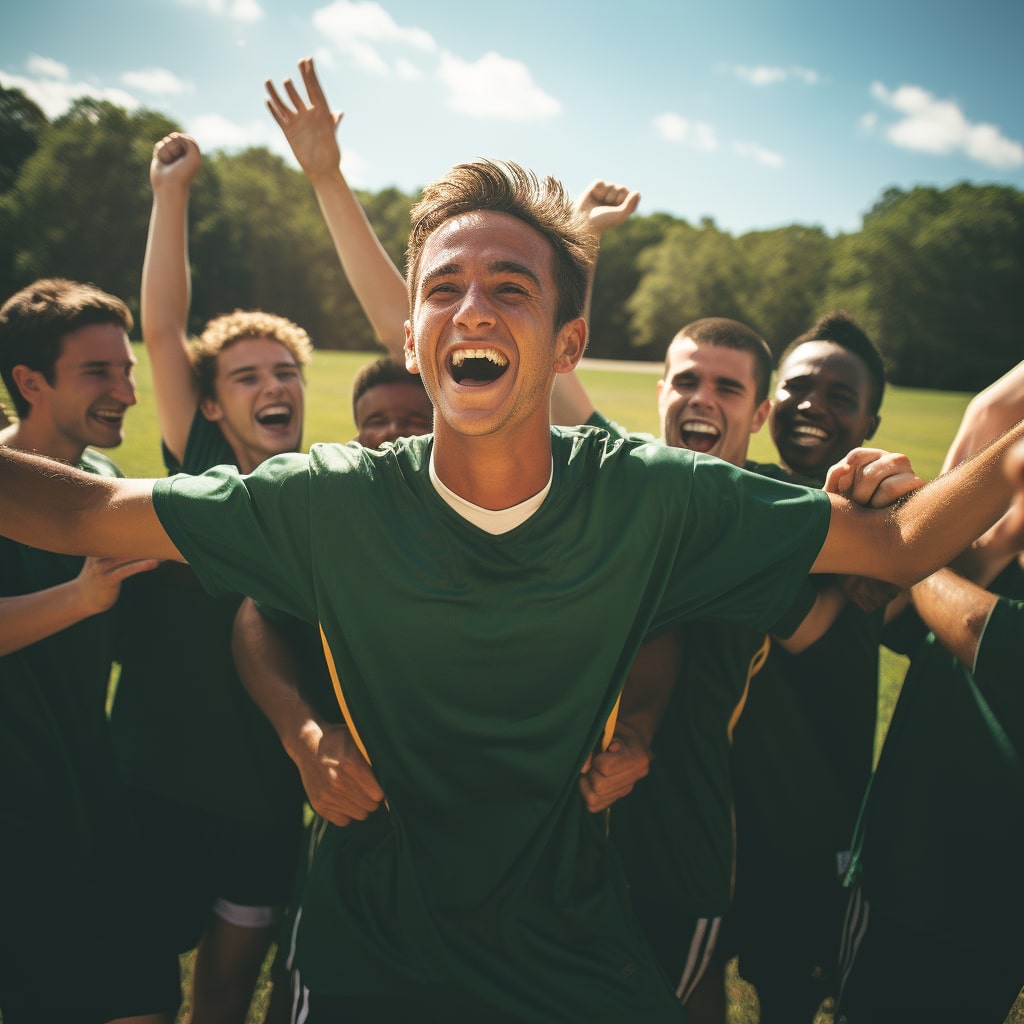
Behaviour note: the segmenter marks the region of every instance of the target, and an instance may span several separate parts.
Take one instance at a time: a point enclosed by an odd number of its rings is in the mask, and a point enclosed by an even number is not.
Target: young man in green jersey
[[[378,453],[357,446],[316,445],[309,455],[278,455],[244,477],[229,468],[159,481],[100,482],[19,453],[0,451],[0,529],[25,542],[188,560],[209,588],[248,593],[263,604],[319,624],[335,671],[336,698],[389,798],[386,806],[356,826],[326,829],[310,870],[299,914],[297,962],[317,1020],[449,1019],[460,1014],[491,1020],[679,1020],[683,1014],[630,914],[626,891],[597,821],[578,796],[577,774],[609,721],[628,665],[646,636],[686,620],[737,620],[763,629],[790,601],[808,572],[865,572],[905,584],[938,566],[994,520],[1010,495],[1001,464],[1020,427],[978,459],[889,510],[866,509],[880,482],[875,457],[854,454],[832,473],[833,495],[764,479],[699,454],[650,444],[612,443],[604,431],[551,429],[550,396],[554,377],[575,367],[585,344],[584,302],[592,247],[562,187],[509,164],[479,161],[457,167],[428,188],[413,214],[408,277],[407,366],[422,375],[436,412],[434,435],[402,440]],[[389,616],[395,636],[381,635],[381,620]]]
[[[111,664],[115,649],[115,603],[125,578],[156,567],[153,560],[65,556],[0,539],[0,777],[0,811],[4,869],[0,877],[0,1010],[7,1023],[72,1021],[95,1024],[117,1019],[152,1023],[169,1022],[177,1006],[177,959],[170,947],[162,948],[149,928],[159,894],[141,871],[130,801],[119,785],[105,711]],[[0,310],[0,371],[18,417],[0,432],[0,444],[45,456],[107,478],[121,476],[114,463],[91,447],[114,448],[122,442],[125,413],[135,404],[134,357],[127,338],[133,321],[125,303],[93,286],[62,279],[39,280],[10,298]]]
[[[999,1024],[1007,1018],[1024,982],[1024,945],[1020,933],[1024,888],[1020,881],[1019,852],[1024,839],[1022,752],[1024,748],[1024,706],[1020,684],[1024,609],[1024,446],[1020,446],[1009,466],[1019,493],[1005,516],[953,564],[911,588],[912,601],[923,626],[908,650],[913,657],[859,816],[847,884],[852,890],[843,935],[843,976],[836,1021],[881,1024],[920,1020],[945,1024],[969,1020],[984,1024]],[[973,400],[946,462],[957,465],[1009,417],[1024,414],[1024,363]]]

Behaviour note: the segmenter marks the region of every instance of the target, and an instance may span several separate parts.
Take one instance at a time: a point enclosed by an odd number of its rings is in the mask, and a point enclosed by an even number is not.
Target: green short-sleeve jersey
[[[117,773],[106,718],[106,701],[115,636],[115,610],[83,620],[61,631],[0,658],[0,832],[4,861],[16,878],[15,863],[36,871],[91,872],[90,865],[117,847],[122,815],[118,796]],[[76,578],[84,559],[38,550],[0,537],[0,596],[13,597],[44,590]],[[122,476],[113,462],[103,454],[86,449],[77,467],[108,478]]]
[[[238,677],[231,653],[232,627],[241,597],[237,594],[208,595],[189,566],[167,562],[154,571],[126,580],[121,601],[119,656],[123,669],[111,714],[111,727],[121,771],[133,786],[191,805],[257,824],[294,823],[304,800],[299,775],[268,720],[251,700]],[[195,474],[220,464],[232,464],[233,455],[218,426],[196,412],[183,459],[183,472]]]
[[[1024,572],[1014,564],[994,582],[992,589],[1002,594],[984,630],[973,674],[958,661],[930,634],[913,657],[861,812],[848,884],[860,881],[871,906],[907,925],[959,945],[1020,945],[1020,919],[1024,909],[1024,880],[1019,865],[1024,842],[1024,687],[1020,686],[1024,653]]]
[[[457,984],[527,1020],[676,1020],[681,1010],[653,968],[598,819],[587,814],[577,788],[579,771],[602,730],[636,651],[648,633],[688,619],[744,621],[763,629],[788,605],[825,539],[830,505],[821,493],[762,479],[714,459],[658,445],[613,441],[604,430],[552,430],[553,480],[542,506],[523,525],[494,537],[461,518],[436,492],[427,474],[432,437],[404,439],[377,452],[350,445],[315,445],[308,456],[279,456],[243,479],[229,469],[156,483],[156,513],[208,588],[245,591],[261,601],[322,625],[344,687],[344,697],[390,806],[361,827],[328,829],[306,882],[296,959],[309,988],[337,994],[383,991],[396,979]]]

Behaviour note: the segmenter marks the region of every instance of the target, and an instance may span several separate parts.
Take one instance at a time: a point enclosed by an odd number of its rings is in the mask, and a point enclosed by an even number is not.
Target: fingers
[[[120,581],[135,575],[155,569],[160,564],[158,559],[139,559],[126,562],[114,567],[111,572],[111,576]]]
[[[924,482],[913,470],[908,457],[900,453],[892,453],[880,449],[858,448],[850,452],[843,460],[831,467],[827,475],[824,489],[829,492],[844,495],[856,503],[877,508],[889,505],[922,486]]]
[[[296,114],[306,110],[305,102],[299,92],[290,78],[286,78],[283,83],[284,88],[294,107]]]

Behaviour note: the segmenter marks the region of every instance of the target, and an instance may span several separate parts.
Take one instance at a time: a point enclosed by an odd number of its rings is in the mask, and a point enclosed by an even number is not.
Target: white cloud
[[[153,67],[124,72],[121,76],[121,82],[127,86],[149,93],[157,95],[180,95],[186,92],[191,92],[193,87],[190,83],[183,81],[167,69]]]
[[[432,35],[426,30],[411,26],[400,26],[386,10],[377,3],[371,1],[335,0],[330,5],[316,10],[313,15],[313,25],[339,52],[349,57],[361,68],[375,74],[390,74],[389,65],[378,49],[382,46],[398,46],[426,53],[436,52],[437,45]],[[397,73],[403,74],[403,65],[397,66]]]
[[[410,61],[400,57],[395,63],[395,70],[398,76],[406,80],[417,80],[423,77],[419,68]]]
[[[868,112],[860,117],[858,124],[860,128],[866,132],[872,132],[876,127],[878,123],[878,116],[877,112]]]
[[[739,79],[757,87],[761,87],[793,79],[800,81],[807,85],[816,85],[820,80],[820,76],[815,70],[798,66],[785,67],[760,65],[751,67],[740,65],[732,65],[725,68]]]
[[[86,97],[109,101],[128,110],[133,110],[139,106],[138,100],[126,91],[116,88],[105,88],[82,82],[72,82],[59,78],[30,78],[0,70],[0,85],[10,89],[19,89],[42,109],[48,119],[53,119],[65,113],[76,99]]]
[[[254,121],[243,124],[239,124],[215,113],[211,113],[198,116],[190,121],[187,128],[189,134],[195,137],[203,151],[211,151],[215,149],[238,150],[254,146],[267,146],[280,152],[281,148],[279,142],[284,140],[278,132],[270,130],[270,126],[262,121]]]
[[[561,103],[543,91],[533,80],[529,70],[523,63],[489,52],[475,62],[467,62],[449,53],[442,53],[438,75],[450,90],[448,104],[451,109],[474,117],[524,121],[551,117],[561,113]]]
[[[874,82],[870,90],[876,100],[903,116],[887,128],[886,136],[895,145],[902,148],[939,155],[961,152],[971,159],[995,168],[1014,168],[1024,165],[1024,145],[1003,135],[997,126],[985,123],[970,123],[955,101],[939,99],[922,87],[905,85],[891,91],[879,82]]]
[[[783,157],[778,153],[767,149],[755,143],[735,142],[732,145],[733,153],[745,159],[749,159],[768,167],[777,168],[782,166],[784,162]]]
[[[656,132],[665,141],[684,144],[703,152],[710,152],[718,149],[718,140],[714,127],[704,122],[691,120],[673,112],[667,112],[655,117],[653,121]]]
[[[26,65],[31,75],[50,80],[58,80],[65,81],[70,77],[69,68],[64,64],[56,60],[36,55],[30,55]]]
[[[184,5],[197,8],[216,16],[249,23],[261,20],[265,14],[257,0],[178,0]]]

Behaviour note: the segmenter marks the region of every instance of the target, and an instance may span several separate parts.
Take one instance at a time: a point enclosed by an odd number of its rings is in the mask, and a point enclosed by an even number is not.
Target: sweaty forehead
[[[809,376],[813,377],[824,376],[841,381],[856,389],[866,388],[870,384],[868,370],[861,358],[849,349],[830,341],[812,341],[800,345],[789,354],[779,368],[779,379]]]

